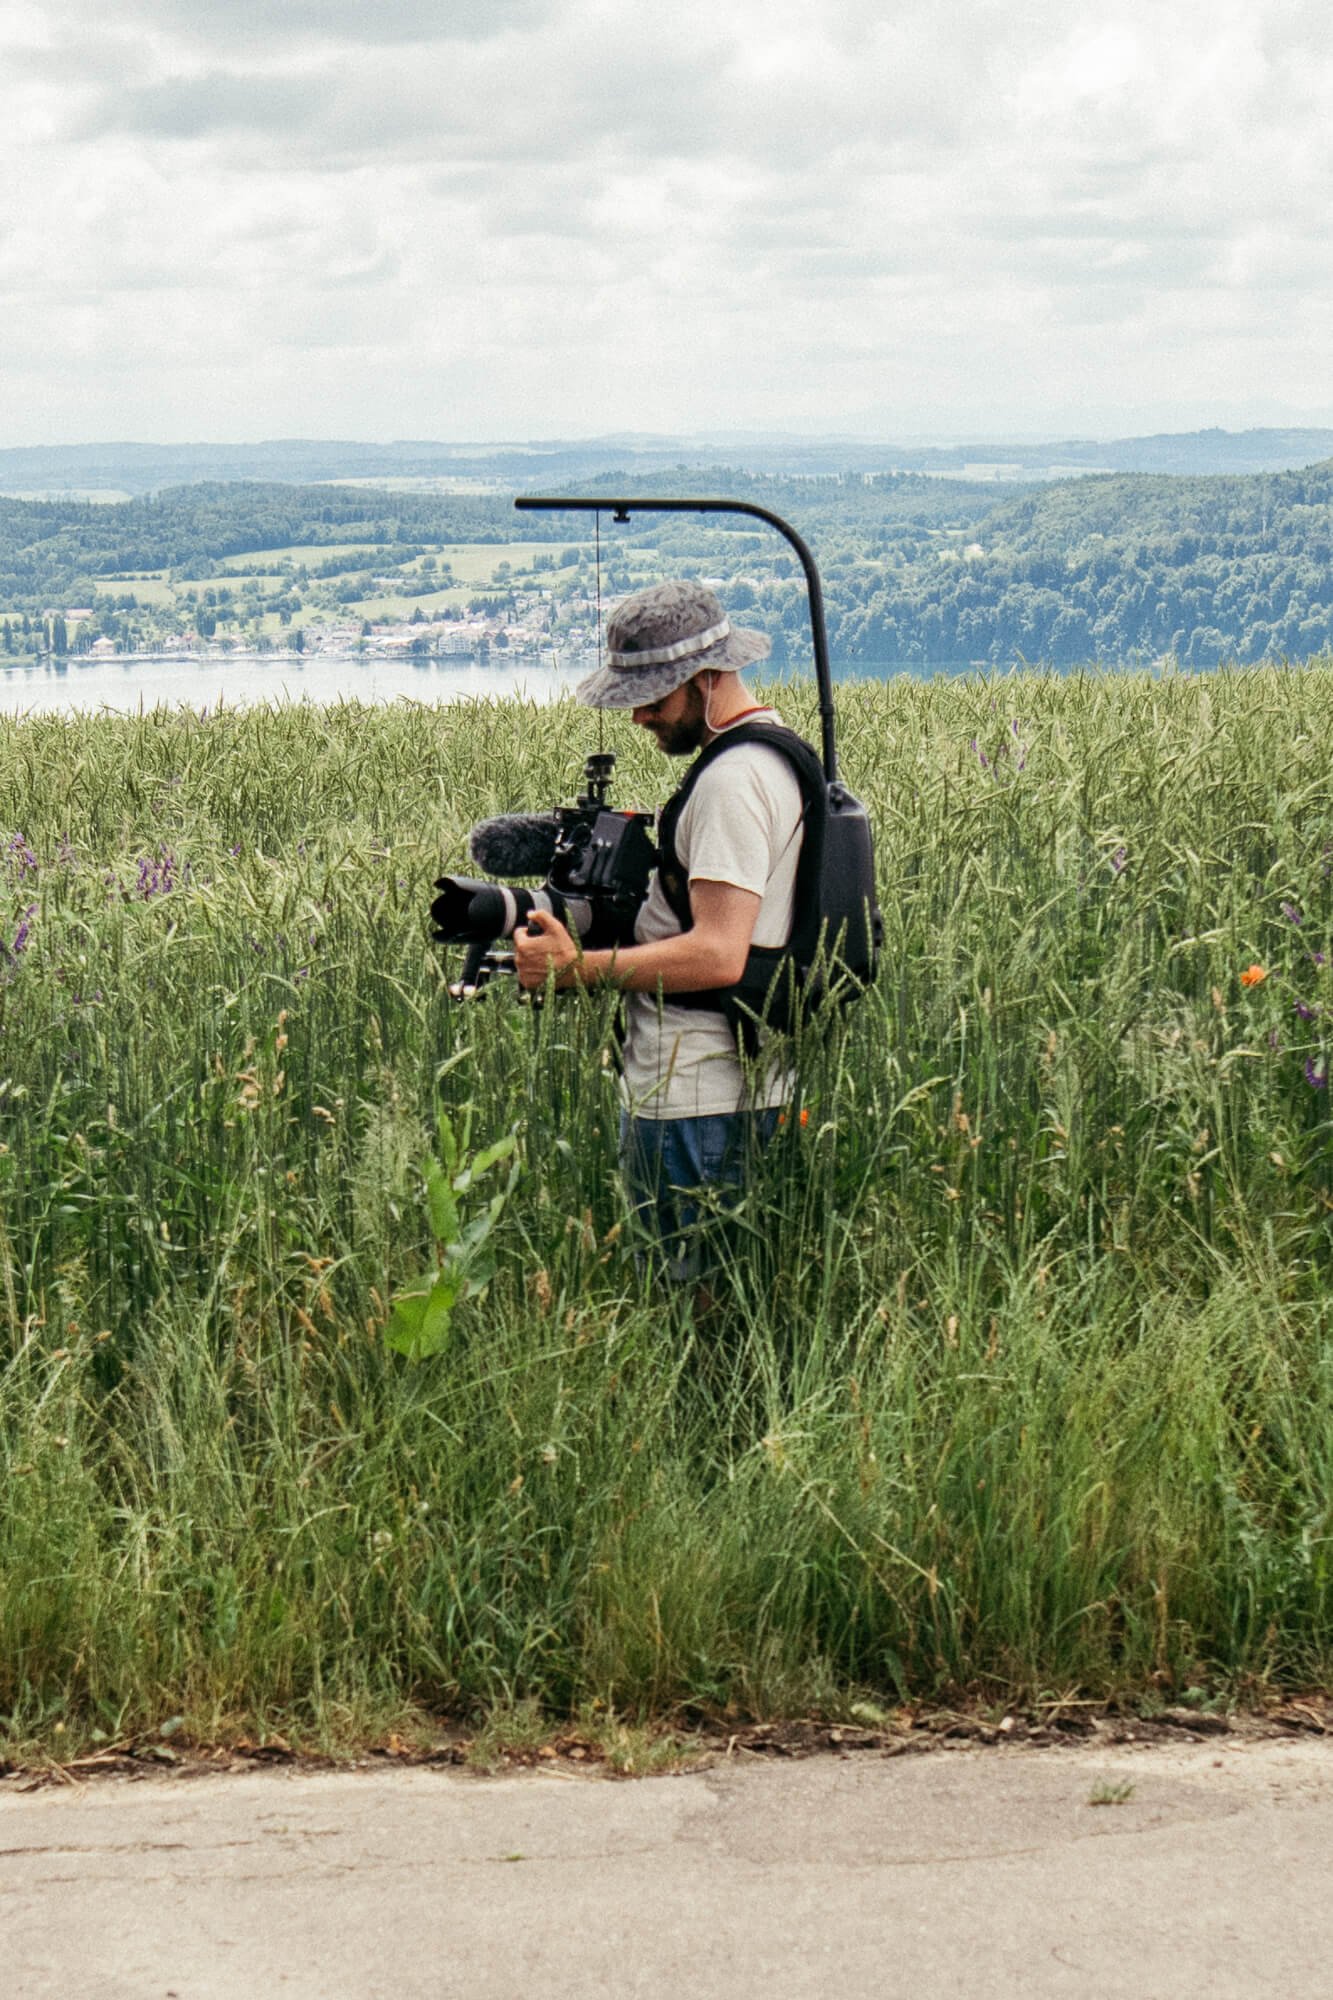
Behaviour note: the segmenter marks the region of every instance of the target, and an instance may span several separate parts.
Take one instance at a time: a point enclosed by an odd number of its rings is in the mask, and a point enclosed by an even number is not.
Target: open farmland
[[[878,990],[800,1050],[805,1118],[788,1122],[746,1201],[716,1316],[646,1293],[621,1224],[609,1003],[451,1005],[423,917],[430,882],[478,817],[571,794],[596,725],[574,707],[310,708],[0,722],[0,1468],[0,1741],[66,1750],[178,1716],[199,1736],[270,1727],[329,1742],[401,1724],[415,1706],[475,1713],[530,1698],[557,1712],[804,1714],[927,1696],[1213,1701],[1327,1682],[1333,1657],[1333,1316],[1329,1303],[1333,1143],[1328,1082],[1333,1004],[1333,667],[1182,676],[1014,675],[840,689],[841,760],[876,823],[887,940]],[[452,1145],[461,1225],[489,1214],[490,1283],[455,1308],[436,1353],[412,1363],[385,1342],[393,1299],[432,1263],[423,1162]],[[661,797],[668,775],[647,741],[613,720],[621,804]],[[468,1185],[465,1160],[510,1139],[513,1147]],[[809,692],[785,691],[785,713],[813,733]]]
[[[81,588],[94,617],[70,622],[65,641],[77,653],[81,642],[105,630],[129,650],[150,650],[184,633],[220,634],[231,642],[280,648],[297,632],[319,632],[331,623],[345,629],[346,621],[392,626],[419,618],[462,617],[481,596],[503,609],[512,607],[514,591],[550,583],[551,549],[538,544],[520,543],[430,544],[401,557],[398,550],[360,546],[294,545],[189,564],[160,573],[110,570],[85,579]],[[4,631],[15,659],[25,650],[20,611],[0,603],[0,658],[5,654]],[[30,619],[29,646],[43,645],[46,626]]]

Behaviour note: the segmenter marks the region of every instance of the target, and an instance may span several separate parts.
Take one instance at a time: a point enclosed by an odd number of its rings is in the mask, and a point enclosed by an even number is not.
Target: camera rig
[[[629,944],[657,854],[651,832],[654,815],[641,811],[612,811],[607,800],[616,759],[613,752],[593,752],[584,763],[584,788],[574,805],[558,806],[549,814],[505,816],[473,827],[469,847],[477,865],[500,877],[545,875],[540,889],[511,889],[501,882],[449,876],[438,878],[431,913],[436,941],[467,945],[461,977],[448,988],[454,998],[471,998],[499,972],[513,972],[513,953],[494,949],[496,939],[509,938],[539,909],[550,911],[590,949]]]
[[[613,811],[608,801],[615,754],[597,751],[585,760],[585,788],[574,806],[559,806],[550,814],[511,816],[474,826],[469,842],[473,860],[493,876],[546,877],[538,890],[510,890],[492,881],[442,876],[431,912],[436,940],[468,946],[461,978],[449,990],[460,998],[482,989],[498,970],[513,970],[513,954],[494,950],[496,939],[509,937],[539,909],[548,909],[590,948],[629,944],[656,856],[651,813]],[[873,977],[883,927],[875,892],[873,840],[865,808],[839,782],[834,729],[834,710],[821,581],[812,553],[802,537],[782,517],[755,503],[722,498],[577,498],[523,495],[514,500],[518,511],[607,512],[617,524],[627,524],[634,513],[727,513],[756,518],[776,530],[794,550],[805,576],[820,713],[822,786],[812,751],[806,753],[815,772],[816,812],[806,820],[811,863],[806,882],[808,907],[787,951],[796,955],[796,982],[813,1001],[833,983],[845,992],[864,988]],[[699,995],[700,1004],[717,1004],[715,996]]]

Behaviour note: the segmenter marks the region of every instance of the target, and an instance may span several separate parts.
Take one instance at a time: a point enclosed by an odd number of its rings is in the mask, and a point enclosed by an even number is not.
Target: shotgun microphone
[[[553,861],[561,825],[554,813],[519,813],[500,816],[474,825],[469,836],[469,853],[474,863],[483,873],[506,879],[529,877],[545,878]]]

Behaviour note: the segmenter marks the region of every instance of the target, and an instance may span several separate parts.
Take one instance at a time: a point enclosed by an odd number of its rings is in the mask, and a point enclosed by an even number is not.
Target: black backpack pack
[[[723,1013],[749,1055],[757,1051],[760,1025],[790,1033],[831,997],[843,1002],[859,996],[873,981],[884,928],[876,894],[872,829],[864,806],[837,780],[828,781],[816,750],[794,731],[773,722],[741,722],[715,737],[696,758],[679,789],[662,809],[657,827],[658,873],[667,903],[685,930],[692,925],[687,882],[675,848],[676,828],[696,782],[711,763],[739,744],[753,742],[773,748],[787,758],[801,787],[803,836],[795,886],[793,926],[785,945],[751,948],[740,980],[732,987],[669,996],[669,1004]]]

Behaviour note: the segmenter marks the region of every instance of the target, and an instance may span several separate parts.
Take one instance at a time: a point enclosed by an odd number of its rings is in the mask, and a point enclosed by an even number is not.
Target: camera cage
[[[485,988],[497,973],[514,971],[512,954],[495,948],[499,939],[512,936],[539,909],[548,910],[592,948],[628,944],[657,856],[651,830],[655,815],[643,811],[611,809],[608,796],[617,756],[613,752],[594,751],[584,761],[584,788],[573,805],[557,805],[548,816],[549,852],[543,863],[529,854],[507,866],[492,861],[492,870],[511,881],[544,873],[539,890],[509,889],[486,877],[443,876],[434,885],[441,892],[430,908],[437,942],[466,946],[461,976],[448,989],[455,999],[469,998]],[[504,819],[487,827],[504,827]]]

